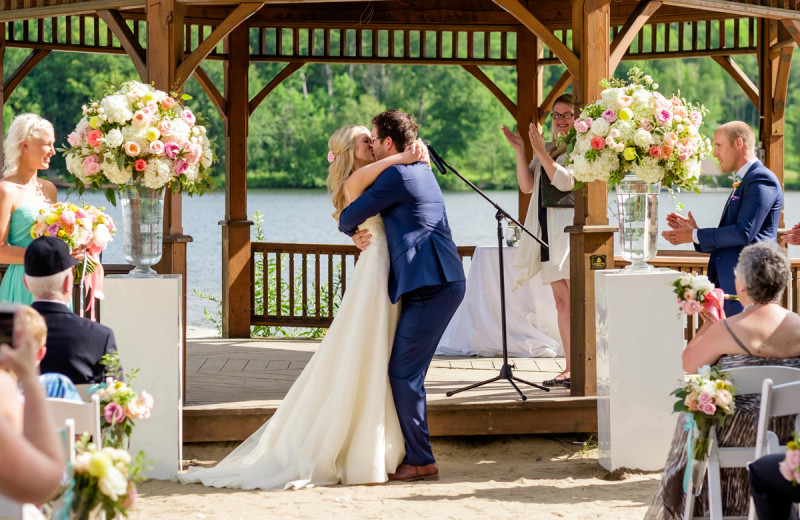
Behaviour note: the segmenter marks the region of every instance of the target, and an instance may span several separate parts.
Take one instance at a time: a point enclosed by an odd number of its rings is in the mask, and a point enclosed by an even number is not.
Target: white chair
[[[754,461],[765,455],[786,452],[786,447],[780,445],[777,436],[767,428],[772,417],[778,417],[790,415],[795,415],[795,431],[800,431],[800,378],[793,382],[775,385],[773,379],[769,378],[763,381],[755,450]],[[756,516],[754,506],[751,500],[748,520],[755,520]]]
[[[67,419],[73,419],[76,433],[81,434],[88,431],[92,437],[94,442],[101,446],[101,426],[100,405],[99,396],[93,394],[90,402],[79,402],[57,398],[50,398],[46,399],[49,415],[56,424],[62,424]]]
[[[707,473],[708,496],[709,500],[710,520],[723,520],[720,468],[745,468],[748,462],[754,460],[757,447],[719,447],[715,427],[712,427],[709,436],[709,449]],[[762,391],[763,382],[768,379],[778,383],[787,383],[800,381],[800,369],[783,366],[749,366],[727,369],[728,376],[736,388],[735,395],[758,394]],[[693,519],[694,494],[690,483],[690,488],[687,494],[684,509],[684,520]],[[688,463],[693,465],[694,461],[690,456]]]
[[[3,495],[0,495],[0,520],[12,519],[13,520],[21,520],[23,512],[22,511],[24,504],[13,500]]]

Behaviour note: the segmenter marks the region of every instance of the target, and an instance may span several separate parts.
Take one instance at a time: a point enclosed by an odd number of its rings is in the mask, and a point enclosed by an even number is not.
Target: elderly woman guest
[[[56,201],[57,191],[52,182],[38,178],[38,170],[48,170],[51,158],[55,154],[53,125],[36,114],[21,114],[14,119],[9,127],[4,146],[4,166],[0,183],[0,263],[10,264],[0,284],[0,301],[30,305],[33,301],[33,296],[25,287],[23,281],[24,272],[23,259],[25,249],[32,240],[30,231],[40,209]]]
[[[574,213],[574,197],[572,192],[575,182],[573,174],[563,166],[566,148],[562,145],[545,142],[535,125],[531,124],[528,133],[534,154],[533,161],[527,163],[523,140],[519,132],[513,133],[504,125],[503,132],[510,145],[515,149],[517,157],[517,175],[519,187],[522,192],[531,194],[530,204],[526,216],[525,227],[541,237],[550,247],[541,249],[539,243],[523,233],[514,264],[518,272],[517,287],[541,272],[543,283],[550,285],[555,299],[559,331],[566,358],[566,369],[553,379],[543,382],[547,386],[570,386],[570,296],[569,273],[569,237],[563,229],[572,224]],[[574,105],[572,95],[564,94],[555,100],[552,111],[552,128],[553,140],[558,135],[567,134],[574,124]]]
[[[742,249],[735,271],[735,288],[745,310],[737,315],[717,321],[707,320],[683,352],[683,367],[688,372],[696,372],[702,365],[719,363],[725,369],[743,366],[781,365],[800,368],[800,316],[781,307],[778,302],[791,276],[790,264],[787,254],[773,242],[761,242]],[[658,492],[646,514],[645,519],[676,520],[682,517],[685,498],[682,485],[686,459],[686,433],[682,414],[679,419]],[[736,396],[736,408],[734,414],[726,419],[724,426],[717,430],[720,446],[753,446],[755,441],[755,427],[758,421],[759,395]],[[742,468],[721,469],[723,505],[723,515],[728,516],[747,516],[749,500],[747,471]],[[795,423],[791,416],[771,420],[769,429],[777,434],[782,443],[788,441]],[[695,503],[695,516],[709,516],[706,485]]]

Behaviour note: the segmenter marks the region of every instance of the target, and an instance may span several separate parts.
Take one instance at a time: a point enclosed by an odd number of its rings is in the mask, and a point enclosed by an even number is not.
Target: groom
[[[465,287],[464,270],[451,235],[441,191],[429,166],[422,161],[409,165],[397,165],[386,169],[364,193],[340,213],[339,230],[353,237],[358,225],[371,216],[380,213],[383,219],[391,262],[388,285],[389,297],[394,304],[402,298],[401,313],[394,340],[388,371],[398,417],[404,438],[406,454],[403,463],[389,476],[390,480],[408,481],[438,479],[438,469],[431,448],[427,424],[427,413],[424,380],[435,350],[448,323],[463,298]],[[411,115],[395,110],[378,114],[373,120],[373,151],[377,160],[399,153],[416,140],[418,127]]]

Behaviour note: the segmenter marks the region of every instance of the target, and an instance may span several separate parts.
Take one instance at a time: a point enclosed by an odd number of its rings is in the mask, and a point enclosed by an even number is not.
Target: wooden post
[[[178,64],[183,52],[184,17],[185,7],[174,0],[147,0],[146,10],[147,30],[147,81],[153,84],[155,88],[168,92],[182,89],[182,85],[173,85]],[[182,278],[182,317],[184,360],[184,377],[183,386],[185,391],[185,377],[187,267],[186,257],[187,243],[193,241],[190,236],[184,235],[182,225],[182,202],[181,195],[167,191],[165,198],[164,231],[162,260],[154,267],[161,274],[180,274]]]
[[[248,86],[249,50],[249,27],[245,22],[232,31],[226,39],[229,57],[225,70],[225,95],[227,106],[225,130],[226,150],[226,175],[225,220],[221,221],[222,232],[222,337],[249,337],[251,312],[250,289],[253,282],[250,278],[250,227],[253,223],[248,220],[246,175],[247,171],[247,143],[249,112]]]
[[[760,111],[759,138],[765,151],[764,164],[775,173],[783,186],[784,181],[785,123],[784,117],[787,94],[789,72],[794,46],[784,46],[778,50],[773,50],[773,46],[779,41],[781,26],[778,21],[769,19],[760,19],[758,48],[759,68],[759,105]],[[784,227],[784,214],[782,210],[779,227]]]
[[[540,125],[538,108],[541,102],[542,84],[542,77],[538,61],[542,51],[542,47],[537,37],[521,25],[517,31],[517,129],[522,138],[525,145],[526,155],[528,161],[532,160],[532,150],[528,136],[528,128],[530,123]],[[531,195],[519,191],[518,208],[519,220],[524,223]]]
[[[571,321],[571,396],[596,395],[595,319],[594,277],[593,270],[613,267],[613,233],[615,228],[608,225],[607,210],[607,183],[596,181],[587,185],[576,193],[574,226],[567,228],[570,233]],[[608,76],[609,54],[610,0],[573,0],[573,37],[576,48],[580,50],[580,65],[581,77],[574,83],[575,105],[580,106],[598,99],[601,91],[600,80]]]
[[[5,34],[6,30],[6,23],[0,23],[0,150],[3,150],[5,133],[4,128],[4,121],[3,116],[4,106],[6,101],[5,97],[4,86],[5,80],[3,70],[6,46]]]

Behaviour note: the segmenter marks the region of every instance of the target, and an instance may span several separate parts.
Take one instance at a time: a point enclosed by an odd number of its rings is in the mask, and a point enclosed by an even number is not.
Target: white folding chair
[[[795,431],[800,431],[800,378],[793,382],[780,384],[774,384],[773,379],[769,378],[763,381],[755,450],[754,461],[765,455],[785,452],[787,447],[781,446],[776,435],[768,429],[769,422],[772,417],[778,417],[790,415],[795,415]],[[754,506],[751,500],[748,520],[755,520],[756,516]]]
[[[81,434],[84,432],[88,432],[92,435],[94,442],[100,445],[102,444],[101,435],[100,403],[98,395],[94,394],[90,402],[77,402],[69,400],[57,398],[47,398],[48,411],[53,421],[57,424],[62,424],[67,419],[73,419],[76,433]]]
[[[0,520],[12,519],[13,520],[22,520],[22,515],[23,503],[15,501],[1,494],[0,495]]]
[[[745,468],[748,462],[755,460],[756,446],[744,447],[720,447],[717,438],[716,427],[712,427],[709,436],[709,450],[707,472],[707,479],[710,520],[723,520],[723,516],[720,469],[725,468]],[[782,383],[800,381],[800,369],[783,366],[750,366],[727,369],[728,376],[736,388],[735,395],[758,394],[762,391],[763,382],[767,379]],[[694,497],[690,482],[690,489],[686,496],[684,511],[684,520],[695,518],[693,515]],[[690,457],[686,464],[693,464],[694,460]]]

